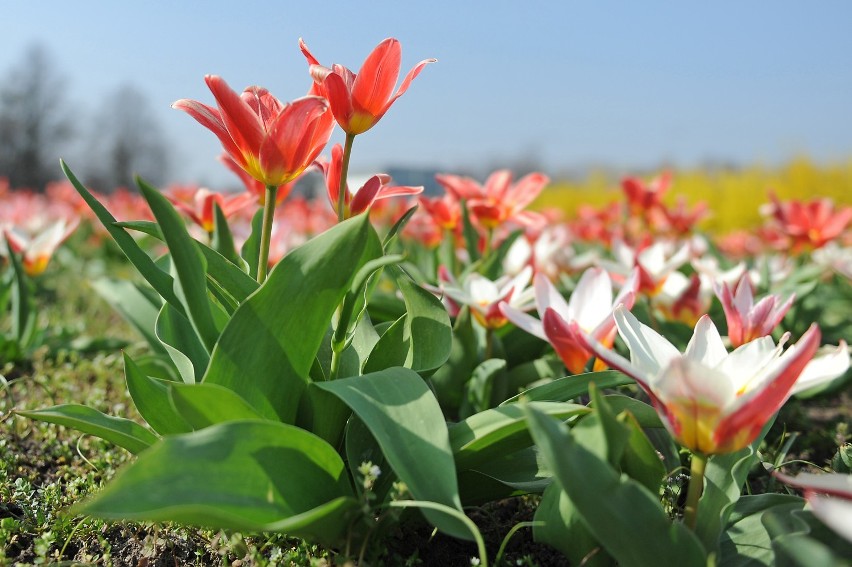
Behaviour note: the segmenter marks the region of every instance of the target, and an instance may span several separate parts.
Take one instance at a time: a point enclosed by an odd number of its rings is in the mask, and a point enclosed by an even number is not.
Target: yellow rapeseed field
[[[711,171],[704,169],[672,170],[673,182],[663,201],[672,204],[682,195],[690,205],[704,200],[710,205],[711,215],[700,224],[701,228],[719,235],[735,229],[752,228],[761,223],[759,207],[769,201],[769,191],[774,191],[781,200],[795,199],[808,200],[818,197],[828,197],[838,204],[852,204],[852,159],[844,163],[825,165],[817,164],[806,158],[798,158],[781,167],[773,168],[754,166],[741,169],[722,169]],[[624,199],[619,181],[599,172],[592,172],[583,182],[556,181],[547,188],[534,203],[535,209],[556,208],[564,211],[566,218],[572,218],[580,205],[586,204],[596,207]]]

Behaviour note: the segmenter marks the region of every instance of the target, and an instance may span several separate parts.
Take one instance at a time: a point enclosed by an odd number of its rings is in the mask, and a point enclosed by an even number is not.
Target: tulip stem
[[[340,184],[338,194],[338,222],[342,222],[345,218],[346,214],[346,198],[348,193],[347,188],[347,177],[352,147],[354,141],[355,135],[347,133],[345,139],[340,178]]]
[[[693,453],[691,460],[691,464],[690,477],[684,514],[684,520],[687,527],[694,531],[696,525],[699,500],[703,491],[704,476],[707,460],[707,456],[697,453]]]
[[[263,216],[261,230],[260,252],[259,253],[257,273],[257,279],[258,283],[263,283],[266,278],[268,267],[268,260],[270,247],[272,227],[278,187],[273,185],[266,185]]]

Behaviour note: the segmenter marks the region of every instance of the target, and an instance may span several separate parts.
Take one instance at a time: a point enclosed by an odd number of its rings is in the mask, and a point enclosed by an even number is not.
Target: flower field
[[[378,172],[357,188],[348,183],[360,136],[380,135],[381,121],[400,97],[426,79],[434,59],[421,60],[400,82],[401,46],[392,38],[378,45],[358,70],[322,65],[304,43],[306,97],[283,102],[259,86],[235,92],[221,76],[205,77],[213,102],[180,99],[173,104],[222,142],[222,161],[246,187],[236,195],[194,186],[120,188],[106,195],[95,192],[63,161],[65,177],[37,192],[0,183],[0,544],[0,563],[23,565],[744,565],[843,566],[852,556],[852,464],[849,341],[852,337],[852,165],[821,166],[802,159],[775,169],[666,171],[614,180],[593,176],[581,184],[499,169],[482,180],[447,172],[435,176],[443,193],[433,197]],[[321,174],[326,195],[308,200],[294,188],[306,171]],[[339,127],[344,144],[328,142]]]

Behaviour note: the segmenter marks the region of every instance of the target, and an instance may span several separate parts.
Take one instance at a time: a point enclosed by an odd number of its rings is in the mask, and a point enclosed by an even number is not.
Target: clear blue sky
[[[550,173],[595,163],[645,171],[665,163],[690,167],[708,160],[773,164],[803,153],[825,162],[852,157],[852,2],[841,0],[812,3],[788,1],[720,2],[511,2],[507,1],[353,2],[123,2],[79,1],[4,2],[0,14],[0,78],[21,56],[26,46],[40,41],[68,80],[67,98],[89,113],[118,85],[132,81],[148,95],[153,112],[175,150],[174,180],[230,181],[232,177],[213,160],[220,150],[214,136],[169,105],[179,97],[213,101],[202,79],[206,73],[220,74],[237,90],[251,84],[266,86],[282,100],[303,96],[309,85],[306,63],[296,44],[302,36],[322,64],[341,63],[357,71],[368,52],[386,36],[397,37],[403,45],[403,73],[421,59],[435,56],[439,62],[426,68],[378,126],[357,139],[353,155],[353,170],[378,170],[392,165],[435,166],[449,171],[494,167],[522,156],[535,156]]]

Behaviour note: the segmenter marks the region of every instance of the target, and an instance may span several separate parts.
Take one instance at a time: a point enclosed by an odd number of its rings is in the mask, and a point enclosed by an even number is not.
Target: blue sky
[[[852,2],[838,0],[813,3],[787,1],[688,3],[660,2],[509,2],[505,1],[357,2],[115,2],[79,0],[3,3],[3,34],[0,43],[0,79],[31,43],[43,43],[68,81],[67,99],[79,105],[81,116],[94,110],[119,84],[134,83],[148,96],[152,113],[173,147],[175,181],[233,182],[214,159],[220,150],[214,136],[169,105],[181,97],[213,102],[202,78],[206,73],[221,74],[235,90],[257,83],[284,100],[304,95],[309,85],[308,69],[296,43],[302,36],[322,64],[341,63],[357,71],[368,52],[385,37],[397,37],[403,45],[403,73],[423,58],[436,57],[439,62],[426,68],[378,126],[356,139],[352,169],[371,172],[393,165],[432,166],[449,171],[479,171],[533,157],[551,174],[597,164],[641,172],[667,164],[690,166],[708,161],[773,164],[803,153],[825,162],[852,157]]]

